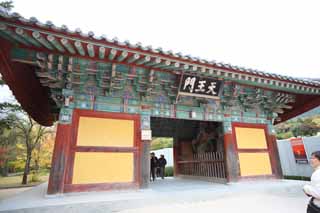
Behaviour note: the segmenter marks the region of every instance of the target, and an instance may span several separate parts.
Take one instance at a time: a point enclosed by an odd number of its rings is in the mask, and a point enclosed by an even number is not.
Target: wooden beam
[[[74,45],[77,50],[77,51],[80,55],[85,56],[85,51],[80,41],[75,41]]]
[[[47,39],[55,48],[61,52],[65,52],[65,50],[59,42],[54,36],[50,35],[49,36],[48,34]]]
[[[7,26],[3,24],[0,24],[0,31],[2,32],[10,38],[13,38],[14,39],[20,43],[21,43],[27,46],[30,46],[30,43],[29,43],[25,40],[20,37],[15,33],[10,30],[12,29],[7,28]]]
[[[129,63],[133,63],[134,62],[140,58],[140,55],[136,53],[137,54],[132,55],[128,60],[127,62]]]
[[[119,56],[117,59],[118,62],[123,62],[121,61],[125,60],[128,55],[128,52],[127,51],[123,51]]]
[[[66,39],[64,38],[62,38],[61,41],[62,45],[70,52],[68,53],[75,54],[76,53],[70,42]]]
[[[43,46],[37,41],[37,40],[32,37],[21,28],[16,28],[15,32],[24,39],[31,43],[35,46],[39,48]]]
[[[94,46],[91,44],[87,44],[87,48],[89,56],[91,57],[95,57],[95,55]]]
[[[105,48],[103,47],[99,47],[99,57],[100,59],[104,59],[105,55]]]
[[[110,78],[109,94],[111,95],[112,91],[113,84],[113,80],[116,75],[116,64],[114,63],[113,62],[112,67]]]
[[[117,53],[117,50],[113,49],[111,49],[109,54],[109,58],[108,56],[109,60],[113,60],[115,57]]]
[[[157,58],[159,57],[156,58],[152,61],[149,62],[144,65],[146,66],[153,66],[161,63],[161,58]]]
[[[149,56],[144,56],[146,57],[142,58],[136,62],[137,65],[141,65],[146,63],[150,61],[151,61],[151,57]]]
[[[33,37],[44,46],[49,49],[52,50],[54,49],[52,45],[39,33],[41,32],[34,31],[32,34]]]
[[[158,65],[154,66],[154,68],[161,68],[170,66],[171,62],[168,60],[165,61],[165,62]]]

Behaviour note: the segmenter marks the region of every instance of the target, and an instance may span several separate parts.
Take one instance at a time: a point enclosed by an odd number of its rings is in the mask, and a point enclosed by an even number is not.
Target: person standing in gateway
[[[154,152],[150,153],[150,181],[155,181],[156,169],[158,165],[158,161],[157,157],[156,157]]]
[[[311,166],[312,166],[315,171],[313,173],[311,177],[311,182],[310,184],[306,184],[303,188],[304,193],[311,198],[307,208],[307,213],[320,213],[320,151],[317,151],[312,153],[310,161]]]
[[[159,160],[158,158],[158,162],[160,169],[160,175],[162,179],[164,179],[165,173],[165,167],[167,163],[166,159],[165,159],[163,154],[161,154]]]

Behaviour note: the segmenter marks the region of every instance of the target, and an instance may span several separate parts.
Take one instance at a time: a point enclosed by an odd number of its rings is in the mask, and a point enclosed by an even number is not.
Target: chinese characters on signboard
[[[308,161],[304,145],[302,138],[291,138],[290,141],[293,152],[295,159],[296,163],[308,163]]]
[[[179,94],[185,95],[202,97],[209,98],[218,98],[221,85],[221,81],[215,79],[196,76],[187,75],[183,75],[179,90]]]

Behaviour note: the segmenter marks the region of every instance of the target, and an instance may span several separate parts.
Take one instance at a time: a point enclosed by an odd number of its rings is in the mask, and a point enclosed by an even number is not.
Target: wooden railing
[[[186,160],[178,161],[178,167],[179,175],[190,176],[204,177],[205,179],[220,180],[224,182],[226,181],[226,174],[225,167],[224,154],[221,152],[206,152],[208,153],[195,154],[193,155],[193,159],[191,160]]]

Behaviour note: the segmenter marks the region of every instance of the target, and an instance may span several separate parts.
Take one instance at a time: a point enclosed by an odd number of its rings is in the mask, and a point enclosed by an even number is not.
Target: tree
[[[34,168],[37,172],[40,168],[45,168],[47,169],[51,167],[51,160],[53,152],[54,143],[55,137],[55,133],[54,135],[55,130],[53,130],[52,133],[46,135],[43,139],[36,147],[32,155],[33,162],[32,163],[34,167]]]
[[[15,158],[15,145],[17,141],[18,136],[13,122],[19,118],[16,115],[18,111],[22,111],[20,106],[16,104],[6,103],[0,103],[0,144],[1,154],[0,161],[1,172],[3,176],[7,176],[8,174],[8,168],[9,160],[11,160]]]
[[[4,130],[9,129],[10,129],[14,126],[13,121],[18,118],[16,115],[18,112],[22,112],[22,109],[20,105],[16,104],[9,103],[7,102],[3,102],[5,103],[0,103],[0,135],[2,135]]]
[[[315,135],[320,131],[320,127],[314,122],[313,123],[312,119],[308,118],[309,119],[306,119],[301,122],[301,121],[296,125],[293,126],[291,130],[293,134],[295,137],[300,136],[311,136]]]
[[[32,158],[32,154],[34,150],[38,145],[43,140],[46,135],[52,132],[50,129],[40,125],[33,121],[31,117],[28,114],[27,119],[25,119],[17,120],[15,125],[19,132],[18,134],[26,147],[26,158],[23,176],[22,183],[23,184],[27,184],[27,179],[30,169],[30,163]]]
[[[166,148],[172,148],[173,146],[173,138],[165,138],[160,137],[156,138],[153,138],[151,144],[151,150],[156,150]]]
[[[0,158],[1,164],[0,162],[2,176],[8,176],[8,168],[9,160],[13,160],[15,158],[16,154],[15,145],[17,142],[18,135],[14,127],[10,127],[12,128],[5,129],[0,136],[0,143],[1,153]],[[13,116],[15,115],[10,115]]]
[[[277,139],[284,139],[292,137],[303,136],[312,136],[317,134],[320,130],[320,116],[316,115],[311,117],[294,119],[277,125],[275,127],[277,134]]]
[[[2,1],[1,3],[0,1],[0,6],[8,10],[9,11],[14,7],[13,4],[13,2],[11,1]]]

